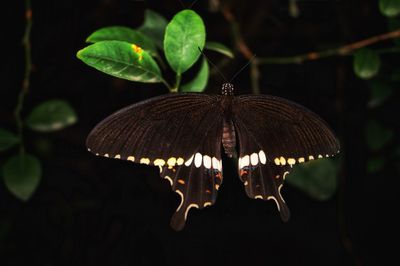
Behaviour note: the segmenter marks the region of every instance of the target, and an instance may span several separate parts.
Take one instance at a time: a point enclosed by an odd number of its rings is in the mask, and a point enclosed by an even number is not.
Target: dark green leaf
[[[400,1],[398,0],[379,0],[379,8],[381,13],[385,16],[390,17],[394,17],[399,15],[400,13]]]
[[[19,139],[16,135],[11,132],[7,130],[3,129],[0,128],[0,151],[4,151],[10,148],[11,148],[18,143],[19,143]]]
[[[102,28],[98,30],[93,33],[87,38],[86,42],[90,43],[94,43],[102,41],[113,41],[111,40],[119,41],[123,41],[127,42],[131,44],[135,44],[139,46],[151,54],[156,56],[157,52],[156,47],[152,40],[144,34],[136,30],[131,29],[127,27],[119,26],[108,27]]]
[[[231,58],[234,58],[234,54],[233,53],[229,48],[222,44],[217,42],[206,42],[205,47],[206,49],[215,51],[220,53]]]
[[[160,70],[157,64],[151,56],[145,51],[133,44],[130,44],[126,42],[116,41],[103,41],[91,45],[81,50],[77,53],[77,57],[87,64],[107,74],[117,77],[133,81],[150,83],[161,82],[162,79]]]
[[[152,39],[155,44],[161,49],[163,48],[163,43],[165,31],[165,29],[167,25],[167,21],[164,17],[157,13],[151,10],[146,10],[145,12],[144,21],[142,25],[137,30],[143,33],[147,36]]]
[[[28,116],[26,119],[27,126],[33,130],[41,132],[50,132],[59,130],[69,126],[77,122],[77,116],[75,112],[71,106],[67,102],[63,100],[53,99],[44,102],[36,106]]]
[[[320,159],[306,163],[294,166],[293,170],[287,176],[286,180],[292,185],[304,192],[312,198],[320,201],[327,200],[332,197],[337,187],[337,167],[332,159]]]
[[[375,76],[378,72],[380,68],[380,59],[379,54],[377,54],[374,50],[367,48],[362,48],[354,53],[354,57],[353,66],[355,74],[360,78],[365,79],[369,79]]]
[[[370,120],[368,121],[365,134],[366,134],[366,138],[368,146],[371,150],[378,150],[384,147],[389,142],[390,142],[394,135],[393,131],[389,129],[384,128],[375,120]]]
[[[194,79],[188,83],[182,86],[181,91],[186,92],[203,92],[205,89],[207,85],[209,76],[209,67],[206,59],[203,58],[201,66],[199,71]]]
[[[375,173],[382,169],[385,163],[385,158],[381,157],[377,157],[379,158],[372,158],[368,159],[367,166],[367,172],[370,173]]]
[[[24,154],[26,155],[18,155],[14,156],[8,160],[4,166],[3,172],[5,184],[11,193],[21,200],[26,201],[31,197],[37,188],[39,184],[41,177],[41,166],[40,161],[35,157],[30,155]]]
[[[191,10],[183,10],[174,16],[170,23],[167,26],[164,41],[164,49],[166,58],[169,64],[177,74],[181,74],[190,68],[198,59],[201,54],[199,50],[204,48],[206,35],[205,28],[202,18],[193,11]]]
[[[376,79],[369,81],[369,85],[371,89],[370,98],[368,103],[368,107],[370,108],[374,108],[379,106],[387,100],[392,94],[392,87],[388,84],[385,82]]]

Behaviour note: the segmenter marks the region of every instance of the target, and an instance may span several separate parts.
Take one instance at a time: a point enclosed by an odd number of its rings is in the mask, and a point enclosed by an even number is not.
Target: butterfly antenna
[[[189,6],[190,7],[186,7],[184,3],[183,4],[182,0],[178,0],[182,6],[184,8],[189,9],[193,8],[191,7],[199,1],[197,0],[193,1]]]
[[[255,53],[250,60],[238,71],[236,73],[229,82],[230,83],[234,82],[233,81],[238,75],[239,74],[247,67],[253,62],[256,56]]]
[[[198,47],[199,50],[202,55],[204,56],[208,63],[212,65],[223,79],[225,83],[227,83],[227,79],[226,78],[216,65],[206,56],[200,47]]]

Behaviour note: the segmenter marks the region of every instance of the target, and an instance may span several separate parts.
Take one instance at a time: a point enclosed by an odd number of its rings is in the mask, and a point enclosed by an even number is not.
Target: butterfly
[[[300,105],[279,97],[264,95],[233,95],[234,86],[230,83],[223,83],[222,88],[222,95],[212,95],[196,93],[179,93],[163,95],[131,105],[116,112],[99,123],[88,136],[86,144],[89,151],[96,155],[159,167],[160,176],[169,182],[173,191],[180,195],[181,201],[171,219],[171,227],[176,230],[183,230],[190,208],[202,209],[215,203],[218,191],[223,181],[222,150],[229,157],[238,158],[237,168],[240,179],[244,185],[246,193],[250,198],[275,201],[282,220],[286,222],[291,214],[281,194],[281,190],[286,176],[294,165],[316,159],[333,156],[339,152],[339,142],[328,126],[319,116]]]

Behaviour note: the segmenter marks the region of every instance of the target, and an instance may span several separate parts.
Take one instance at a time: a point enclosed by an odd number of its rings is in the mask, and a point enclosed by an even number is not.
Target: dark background
[[[333,57],[297,65],[265,65],[260,67],[262,93],[285,97],[306,106],[317,113],[329,123],[341,141],[343,166],[339,173],[339,189],[330,200],[323,202],[314,201],[297,189],[287,185],[283,193],[293,215],[287,224],[281,222],[274,203],[257,201],[247,198],[232,161],[224,159],[224,182],[215,205],[200,211],[192,209],[185,230],[176,233],[169,226],[169,220],[179,202],[179,196],[170,191],[169,182],[159,179],[157,168],[97,157],[86,152],[85,138],[95,124],[116,110],[130,104],[168,92],[162,85],[135,83],[117,79],[90,68],[75,57],[76,52],[85,46],[86,37],[100,27],[118,25],[136,27],[140,25],[146,8],[153,9],[169,19],[183,8],[179,1],[139,1],[129,0],[76,1],[33,1],[32,57],[34,65],[31,88],[24,107],[24,114],[41,101],[54,98],[67,99],[77,112],[80,122],[69,128],[52,134],[39,134],[26,130],[26,150],[42,159],[43,173],[41,184],[29,202],[23,203],[10,194],[2,181],[0,185],[0,265],[274,265],[385,265],[395,255],[394,232],[394,215],[398,207],[394,205],[397,189],[393,183],[399,176],[398,162],[393,159],[377,174],[366,173],[366,162],[369,155],[364,136],[366,120],[372,116],[394,130],[399,125],[397,92],[384,106],[372,112],[366,108],[369,92],[365,82],[354,76],[351,57]],[[376,1],[299,0],[300,16],[295,19],[288,14],[288,2],[279,0],[256,0],[252,1],[225,1],[235,15],[246,43],[257,56],[287,56],[346,44],[388,31],[385,17],[380,14]],[[10,16],[2,27],[2,55],[0,101],[1,127],[14,129],[13,112],[23,76],[24,62],[21,40],[25,27],[23,1],[7,1],[2,4],[2,13]],[[235,48],[229,24],[219,12],[210,12],[208,2],[200,0],[193,7],[205,20],[208,40],[218,41]],[[235,59],[228,62],[221,70],[229,78],[248,61],[238,51]],[[238,93],[251,93],[249,72],[247,68],[234,81]],[[222,78],[212,74],[206,93],[219,93]],[[224,57],[209,51],[210,59],[217,63]],[[384,154],[400,144],[396,137],[391,146],[379,152]],[[396,66],[396,58],[388,55],[384,61]],[[1,164],[14,152],[0,155]],[[392,45],[389,41],[374,46],[381,47]],[[166,76],[171,82],[171,72]]]

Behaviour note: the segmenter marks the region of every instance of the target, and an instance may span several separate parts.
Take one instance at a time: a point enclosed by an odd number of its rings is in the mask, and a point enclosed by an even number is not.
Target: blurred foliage
[[[298,188],[306,193],[307,195],[316,200],[322,201],[325,200],[330,199],[335,192],[337,187],[337,171],[338,167],[337,160],[328,159],[324,158],[324,159],[315,160],[308,162],[304,164],[295,165],[292,171],[287,175],[286,180],[292,185]]]

